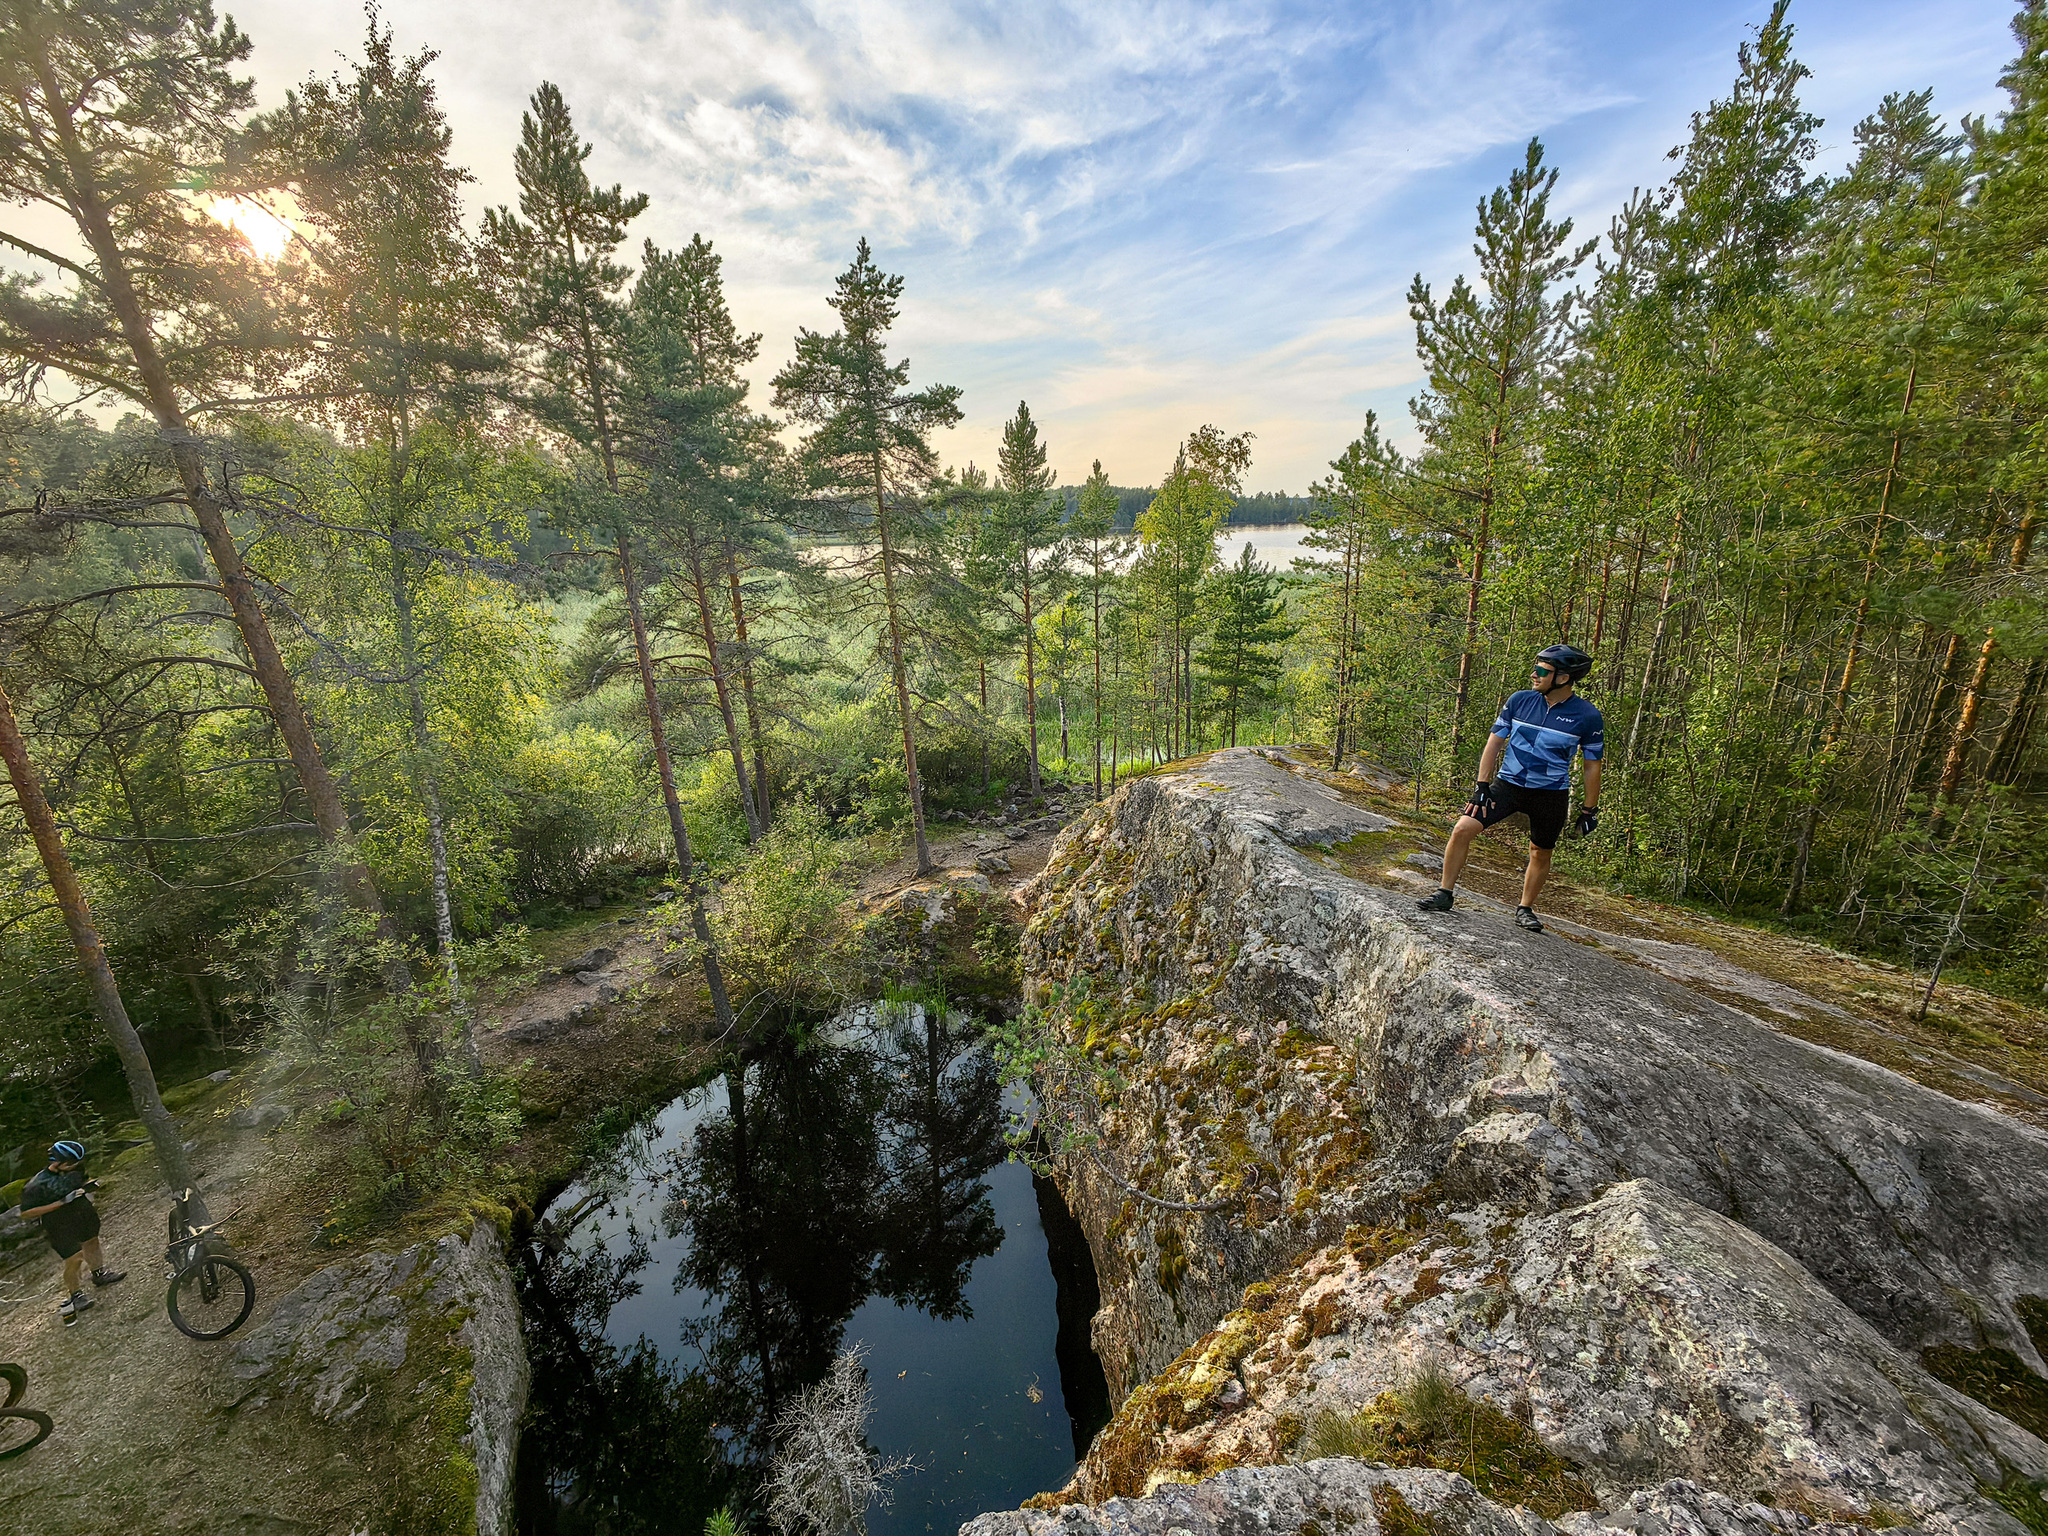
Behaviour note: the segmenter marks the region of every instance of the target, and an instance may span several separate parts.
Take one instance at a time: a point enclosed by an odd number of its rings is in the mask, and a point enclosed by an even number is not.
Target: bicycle
[[[23,1454],[53,1434],[54,1424],[49,1415],[39,1410],[16,1406],[26,1391],[28,1378],[25,1368],[16,1363],[0,1363],[0,1380],[5,1382],[7,1390],[4,1402],[0,1402],[0,1461]]]
[[[224,1338],[239,1328],[252,1312],[256,1297],[255,1281],[246,1266],[222,1252],[223,1239],[216,1236],[222,1221],[195,1227],[190,1220],[189,1203],[194,1191],[188,1188],[175,1198],[169,1219],[169,1243],[165,1256],[172,1272],[166,1307],[173,1324],[189,1337],[209,1341]]]

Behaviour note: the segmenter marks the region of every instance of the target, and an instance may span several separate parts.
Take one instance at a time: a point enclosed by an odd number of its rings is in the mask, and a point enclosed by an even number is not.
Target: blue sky
[[[941,442],[948,461],[991,463],[1002,418],[1027,398],[1068,480],[1099,456],[1118,484],[1156,482],[1180,437],[1205,420],[1257,434],[1252,484],[1300,492],[1355,433],[1368,407],[1400,429],[1419,378],[1402,294],[1416,270],[1440,285],[1469,263],[1473,207],[1539,134],[1562,173],[1557,203],[1595,235],[1634,185],[1660,183],[1691,114],[1729,86],[1736,47],[1769,1],[1309,3],[942,4],[937,0],[497,0],[386,0],[402,48],[430,45],[476,205],[512,201],[511,154],[523,101],[541,78],[559,83],[595,149],[592,174],[653,196],[638,229],[665,245],[701,230],[723,253],[735,316],[764,337],[759,402],[798,325],[829,326],[825,297],[862,233],[908,285],[899,342],[919,381],[962,385],[968,421]],[[1998,109],[1997,75],[2011,50],[2007,0],[1793,0],[1826,165],[1845,160],[1853,126],[1888,91],[1931,87],[1945,115]],[[297,0],[221,1],[257,44],[252,64],[264,104],[360,42],[361,13]]]

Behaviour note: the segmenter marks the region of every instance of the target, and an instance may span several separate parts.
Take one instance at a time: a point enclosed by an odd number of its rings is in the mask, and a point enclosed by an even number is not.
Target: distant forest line
[[[1303,524],[1315,509],[1315,498],[1276,491],[1236,496],[1226,523],[1237,526],[1277,526]],[[1111,487],[1117,503],[1113,527],[1118,533],[1135,531],[1138,518],[1158,494],[1158,487]],[[1071,520],[1078,510],[1082,485],[1068,485],[1056,489],[1064,501],[1067,519]]]

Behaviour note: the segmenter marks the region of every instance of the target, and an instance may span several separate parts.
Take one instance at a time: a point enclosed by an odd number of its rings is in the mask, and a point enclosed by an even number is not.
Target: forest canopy
[[[1370,417],[1305,496],[1246,492],[1253,439],[1194,419],[1153,487],[1055,482],[1091,445],[1048,442],[1019,401],[993,471],[952,463],[945,441],[971,402],[913,370],[891,332],[916,294],[863,239],[845,252],[826,329],[766,340],[728,307],[723,259],[707,233],[667,250],[639,234],[646,195],[592,183],[572,102],[538,82],[512,145],[517,206],[475,208],[424,53],[403,57],[373,11],[360,55],[255,113],[248,39],[200,5],[88,0],[3,12],[0,103],[0,667],[17,795],[0,816],[0,1146],[66,1110],[65,1085],[120,1041],[49,859],[54,839],[76,871],[127,1016],[150,1042],[318,1030],[336,997],[395,997],[385,1043],[422,1063],[476,1061],[464,1000],[498,940],[655,878],[670,881],[721,1028],[761,1016],[752,952],[725,974],[718,889],[771,844],[838,871],[826,842],[900,839],[928,866],[929,822],[1042,799],[1055,782],[1106,795],[1131,771],[1238,742],[1296,742],[1334,768],[1372,759],[1414,777],[1418,804],[1455,805],[1495,710],[1545,644],[1588,650],[1609,744],[1603,830],[1564,856],[1577,878],[1781,925],[1923,969],[1939,954],[1987,985],[2037,992],[2048,979],[2041,739],[2048,641],[2034,552],[2048,470],[2048,9],[2020,5],[2002,112],[1955,122],[1911,88],[1872,103],[1846,169],[1823,174],[1787,6],[1740,43],[1732,83],[1595,239],[1551,208],[1558,170],[1532,139],[1479,208],[1470,270],[1417,275],[1408,294],[1422,381],[1403,434]],[[1231,525],[1303,523],[1304,555],[1283,570],[1218,553]]]

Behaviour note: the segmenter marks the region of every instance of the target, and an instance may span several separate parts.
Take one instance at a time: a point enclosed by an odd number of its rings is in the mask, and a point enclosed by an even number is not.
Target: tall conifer
[[[888,360],[887,336],[898,315],[904,279],[878,269],[864,237],[829,302],[840,318],[840,329],[829,334],[799,329],[793,360],[774,376],[774,405],[811,428],[802,446],[806,469],[831,533],[873,551],[855,556],[848,567],[855,581],[879,591],[890,679],[899,721],[917,870],[924,875],[934,871],[926,836],[922,786],[917,767],[917,713],[909,674],[916,588],[935,575],[931,561],[940,533],[929,491],[940,469],[929,435],[961,420],[957,386],[933,385],[911,392],[909,362]]]
[[[593,186],[584,167],[592,147],[579,139],[559,87],[543,82],[523,116],[514,169],[520,189],[519,214],[503,207],[486,213],[485,231],[513,300],[511,328],[531,359],[529,403],[543,419],[597,455],[608,497],[603,514],[615,549],[663,801],[720,1034],[730,1032],[733,1022],[678,793],[634,553],[630,511],[622,494],[619,461],[620,350],[627,317],[619,295],[631,272],[611,259],[632,220],[647,208],[647,196]]]

